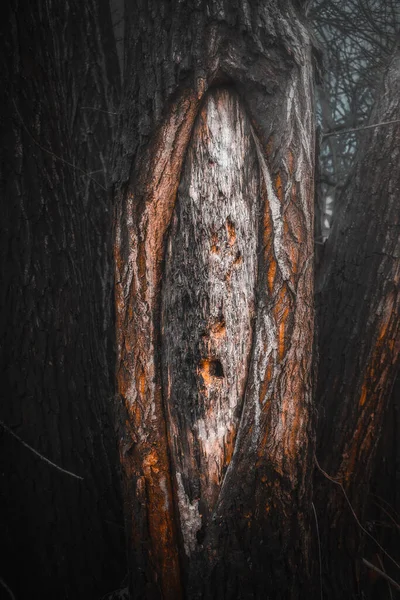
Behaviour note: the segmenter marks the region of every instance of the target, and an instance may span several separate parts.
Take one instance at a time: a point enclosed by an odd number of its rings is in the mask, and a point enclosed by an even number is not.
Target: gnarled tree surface
[[[313,121],[311,43],[298,8],[288,2],[153,2],[128,5],[127,85],[121,113],[119,144],[116,153],[116,286],[118,357],[117,362],[120,456],[124,471],[124,494],[134,597],[213,598],[300,597],[309,574],[310,466],[314,444],[311,429],[311,371],[313,324]],[[231,140],[229,156],[218,128],[218,119],[225,120],[226,133]],[[219,298],[229,298],[229,275],[233,306],[221,315]],[[235,390],[228,399],[223,378],[230,378]],[[240,335],[243,348],[239,353],[231,341]],[[232,164],[239,166],[235,174],[228,172]],[[212,90],[224,84],[225,91]],[[246,147],[246,165],[241,156]],[[251,260],[251,248],[258,248]]]

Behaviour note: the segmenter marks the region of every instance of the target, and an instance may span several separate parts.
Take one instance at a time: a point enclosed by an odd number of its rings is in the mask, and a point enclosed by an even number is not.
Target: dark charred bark
[[[308,591],[313,439],[311,428],[311,366],[313,327],[313,175],[314,159],[311,43],[300,13],[288,2],[132,2],[127,8],[126,88],[122,106],[115,176],[116,198],[116,288],[118,352],[117,363],[120,457],[124,472],[124,494],[133,597],[194,598],[298,598]],[[233,175],[224,170],[224,143],[212,126],[225,119],[232,141],[228,163],[238,164],[233,190],[223,185]],[[229,411],[224,378],[238,391]],[[234,213],[235,202],[242,202],[240,215],[250,211],[244,222]],[[213,465],[207,447],[212,436],[217,460]],[[240,334],[243,350],[233,347]],[[252,264],[248,250],[254,246],[256,253]],[[248,161],[241,159],[244,147]]]
[[[2,138],[1,293],[1,421],[23,440],[52,461],[84,478],[81,482],[45,464],[5,430],[1,429],[1,576],[18,598],[94,598],[116,587],[125,573],[116,449],[109,407],[114,391],[114,373],[111,233],[112,215],[107,187],[109,155],[113,137],[114,114],[119,78],[108,3],[89,2],[10,2],[2,21],[2,109],[0,114]]]
[[[320,330],[320,365],[317,397],[320,415],[318,452],[320,464],[327,473],[340,481],[359,518],[363,518],[377,446],[382,430],[386,408],[398,367],[400,344],[400,257],[398,196],[400,185],[400,171],[398,167],[400,127],[398,123],[366,130],[353,174],[340,200],[340,208],[325,253],[325,260],[321,270],[321,292],[319,298]],[[333,586],[332,598],[346,597],[351,581],[355,589],[362,588],[367,579],[356,558],[360,549],[359,543],[363,533],[356,524],[342,490],[320,474],[318,486],[319,509],[325,520],[323,540],[327,542],[324,552],[329,578]],[[400,119],[400,58],[398,52],[389,65],[377,105],[371,117],[371,124]]]

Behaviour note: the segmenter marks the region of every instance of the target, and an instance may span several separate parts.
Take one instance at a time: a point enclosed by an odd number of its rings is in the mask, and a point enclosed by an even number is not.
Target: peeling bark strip
[[[255,285],[257,272],[258,218],[261,195],[256,147],[252,138],[250,124],[241,107],[237,95],[227,90],[211,91],[196,122],[185,163],[169,238],[164,279],[162,329],[163,333],[164,393],[172,456],[176,480],[175,484],[180,520],[186,554],[190,555],[198,544],[196,535],[204,530],[217,500],[222,480],[232,456],[242,405],[252,339]]]
[[[120,145],[116,173],[116,283],[120,452],[123,471],[133,595],[137,597],[187,598],[222,598],[297,597],[308,574],[308,536],[311,506],[310,466],[313,448],[310,427],[311,398],[313,225],[313,110],[310,61],[311,47],[306,29],[290,2],[198,3],[189,1],[173,4],[151,0],[131,8],[132,45],[127,50],[127,80],[132,82],[122,109]],[[228,89],[209,89],[223,80]]]

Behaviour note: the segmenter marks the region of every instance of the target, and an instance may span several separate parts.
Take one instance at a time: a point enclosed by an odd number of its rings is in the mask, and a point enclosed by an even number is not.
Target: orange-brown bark
[[[155,329],[156,316],[159,309],[159,289],[164,248],[164,239],[174,205],[184,154],[202,93],[184,92],[171,111],[140,164],[136,181],[130,183],[124,212],[118,215],[116,221],[116,258],[117,272],[116,295],[117,317],[116,325],[119,356],[117,375],[118,393],[127,411],[133,438],[124,442],[120,456],[127,483],[143,476],[144,493],[153,567],[157,584],[162,590],[164,598],[180,598],[182,593],[179,570],[178,550],[172,505],[171,478],[161,387],[161,375],[157,361],[158,350],[157,345],[158,333]],[[122,248],[121,225],[123,218],[127,223],[128,249]],[[133,519],[131,535],[140,546],[142,532],[136,530]],[[127,484],[124,489],[129,501],[132,492]],[[125,260],[120,258],[124,250],[129,250]]]
[[[124,109],[138,129],[138,142],[121,140],[131,153],[133,165],[124,157],[119,168],[127,183],[117,193],[116,232],[117,377],[120,407],[120,448],[127,512],[132,515],[129,547],[137,572],[146,573],[142,580],[134,579],[138,596],[149,584],[156,595],[170,598],[185,594],[211,594],[211,579],[228,567],[227,582],[233,581],[237,565],[224,563],[227,554],[235,557],[244,591],[253,585],[248,553],[254,555],[258,593],[265,593],[279,564],[295,559],[267,548],[267,557],[256,548],[259,540],[279,535],[281,526],[287,548],[298,526],[304,534],[301,553],[306,564],[310,488],[302,472],[309,467],[313,439],[309,435],[311,404],[312,307],[312,223],[313,127],[309,38],[291,6],[281,13],[268,3],[251,7],[253,17],[242,26],[251,31],[260,11],[264,23],[276,22],[292,50],[265,43],[257,28],[248,36],[234,35],[224,27],[229,13],[189,12],[186,3],[180,3],[167,36],[172,46],[182,44],[156,70],[159,89],[152,98],[152,64],[145,52],[150,30],[156,38],[163,30],[155,2],[150,22],[142,11],[134,60],[140,75],[139,56],[145,62],[138,101],[131,116],[128,100]],[[203,149],[214,144],[207,120],[233,110],[227,136],[238,126],[245,126],[249,153],[241,157],[234,142],[219,156],[203,157]],[[238,176],[240,169],[217,170],[233,161],[244,162],[243,181],[250,187],[243,203],[261,218],[241,221],[243,214],[222,213],[234,204],[222,183]],[[198,161],[203,174],[196,179],[202,211],[196,221],[181,221],[197,186],[188,183]],[[189,317],[195,298],[203,311],[198,328]],[[302,568],[299,561],[287,585],[294,593]],[[196,270],[195,246],[200,244],[207,261]],[[196,280],[207,263],[210,276],[196,289]],[[208,201],[217,225],[207,230]],[[268,497],[268,520],[258,515],[258,502],[265,506]],[[233,318],[247,322],[240,336],[233,326]],[[221,185],[208,196],[206,187],[219,177]],[[224,301],[221,310],[212,304],[222,289]],[[230,317],[225,304],[236,295]],[[301,512],[302,517],[295,527],[291,515]],[[181,60],[190,74],[179,76]],[[178,14],[189,21],[184,31]],[[193,57],[183,46],[193,43]],[[219,91],[210,89],[213,84],[227,87]],[[247,57],[260,53],[250,66]],[[226,537],[219,535],[220,527],[230,532]],[[239,534],[245,518],[246,536]],[[246,282],[243,273],[255,272]],[[209,308],[201,300],[209,295]],[[248,242],[245,230],[253,229]],[[198,138],[202,144],[192,152]]]

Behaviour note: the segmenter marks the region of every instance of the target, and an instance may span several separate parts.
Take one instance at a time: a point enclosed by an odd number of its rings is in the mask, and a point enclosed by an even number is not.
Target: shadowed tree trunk
[[[370,491],[368,497],[368,503],[364,512],[368,528],[376,539],[389,555],[399,562],[398,545],[399,528],[398,524],[399,518],[398,514],[400,494],[400,446],[399,442],[400,424],[400,378],[398,374],[394,384],[385,414],[382,429],[374,462],[374,471],[371,477]],[[389,558],[371,539],[366,539],[367,543],[363,555],[371,562],[382,569],[397,582],[399,579],[399,569]],[[388,590],[390,586],[393,595],[393,587],[383,578],[369,569],[369,579],[372,579],[373,587],[371,598],[377,600],[385,596],[390,597]]]
[[[320,412],[318,454],[321,467],[332,477],[340,481],[358,516],[362,520],[374,466],[374,458],[381,433],[386,409],[398,368],[400,345],[400,276],[399,205],[400,171],[398,167],[400,132],[399,123],[366,130],[351,178],[340,200],[340,206],[320,271],[320,293],[318,301],[320,320],[320,358],[317,397]],[[336,485],[319,476],[317,491],[319,510],[324,519],[324,555],[333,589],[332,598],[340,597],[349,590],[349,582],[354,581],[362,588],[365,574],[354,559],[359,551],[359,539],[363,532],[356,524],[342,490]],[[397,51],[389,65],[378,101],[369,122],[378,123],[400,120],[400,55]]]
[[[313,327],[313,172],[314,158],[311,43],[297,6],[272,1],[251,3],[138,2],[128,6],[127,75],[115,174],[116,196],[116,281],[120,457],[124,473],[125,510],[133,597],[198,598],[301,597],[309,581],[312,437],[311,374]]]
[[[39,459],[6,430],[1,429],[1,533],[2,557],[0,575],[18,598],[93,598],[118,586],[125,573],[122,536],[116,449],[109,407],[114,392],[113,373],[113,323],[111,241],[112,213],[107,192],[108,162],[113,136],[113,118],[107,111],[115,111],[119,78],[108,5],[95,2],[41,2],[36,3],[10,2],[2,19],[2,101],[1,122],[2,142],[1,175],[2,193],[1,242],[1,421],[19,437],[50,460],[84,478],[83,482],[57,470]]]

